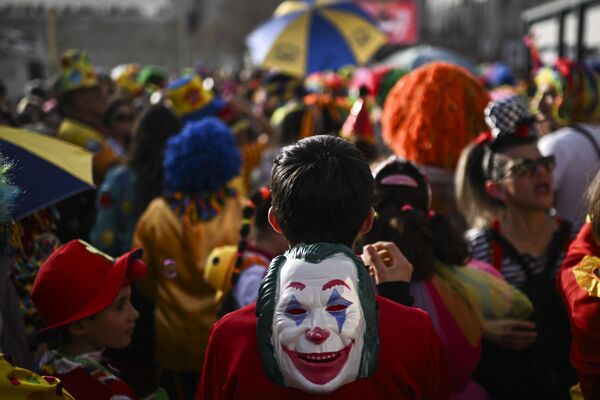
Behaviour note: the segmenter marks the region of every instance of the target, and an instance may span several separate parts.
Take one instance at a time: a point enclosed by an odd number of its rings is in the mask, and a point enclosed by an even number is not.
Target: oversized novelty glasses
[[[509,164],[500,178],[513,177],[522,177],[526,176],[533,177],[540,166],[548,172],[553,171],[556,165],[555,156],[545,156],[534,160],[530,159],[524,159],[516,160]]]

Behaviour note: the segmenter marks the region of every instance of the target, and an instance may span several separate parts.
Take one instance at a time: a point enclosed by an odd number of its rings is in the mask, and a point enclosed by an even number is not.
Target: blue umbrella
[[[397,67],[412,70],[431,62],[438,61],[447,62],[464,68],[475,74],[476,70],[475,65],[463,57],[449,50],[441,48],[425,45],[420,45],[398,51],[388,56],[376,64],[393,67]]]
[[[387,40],[385,34],[379,29],[375,20],[357,5],[348,1],[336,0],[306,0],[302,1],[284,1],[275,12],[274,17],[261,25],[248,36],[247,43],[253,63],[264,68],[276,68],[293,76],[304,76],[314,72],[339,68],[346,65],[358,65],[366,63]]]
[[[11,213],[14,220],[20,219],[32,213],[83,191],[93,188],[92,169],[92,154],[79,147],[55,138],[24,130],[0,125],[0,154],[14,165],[10,171],[10,181],[20,189]]]

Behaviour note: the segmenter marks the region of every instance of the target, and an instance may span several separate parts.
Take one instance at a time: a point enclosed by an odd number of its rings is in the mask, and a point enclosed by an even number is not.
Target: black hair
[[[73,99],[73,91],[68,91],[61,94],[57,97],[58,104],[57,105],[57,110],[59,114],[63,119],[69,116],[72,107]]]
[[[243,258],[247,245],[248,238],[251,228],[262,233],[267,229],[272,229],[268,221],[268,211],[271,206],[271,197],[269,188],[265,186],[251,194],[248,202],[244,207],[242,211],[242,223],[240,231],[240,239],[238,243],[234,272],[231,278],[232,285],[236,284],[243,265],[244,258]]]
[[[181,127],[179,120],[167,107],[161,104],[157,104],[146,109],[137,119],[135,125],[127,163],[136,172],[135,195],[136,200],[134,210],[136,215],[140,215],[151,201],[162,193],[163,185],[163,161],[166,142],[170,136],[180,131]]]
[[[375,192],[375,209],[378,216],[374,222],[372,230],[360,238],[359,242],[360,246],[380,241],[389,241],[395,243],[413,266],[413,279],[418,281],[428,279],[434,271],[435,259],[449,266],[463,266],[468,260],[470,253],[468,244],[458,229],[454,227],[446,217],[429,210],[430,196],[428,183],[426,177],[412,163],[395,159],[378,172],[376,179]],[[382,184],[382,179],[396,174],[407,176],[413,179],[417,183],[418,187],[402,185]]]
[[[261,232],[268,230],[272,230],[268,220],[268,212],[271,206],[271,200],[270,187],[264,186],[250,195],[250,200],[254,206],[254,217],[252,223],[252,229],[257,230]]]
[[[118,94],[113,96],[108,100],[106,109],[103,116],[103,123],[105,127],[109,127],[113,122],[115,115],[122,106],[130,106],[133,110],[133,105],[131,99],[127,96]]]
[[[297,109],[290,112],[284,117],[281,122],[279,127],[280,135],[280,143],[285,146],[290,145],[294,143],[300,139],[302,129],[302,125],[305,114],[307,112],[307,108],[305,105],[301,105]]]
[[[364,155],[352,144],[340,138],[326,135],[318,135],[301,140],[294,145],[285,147],[274,161],[272,171],[272,206],[275,217],[291,246],[323,242],[345,244],[348,248],[352,246],[361,226],[369,214],[373,201],[374,180]]]

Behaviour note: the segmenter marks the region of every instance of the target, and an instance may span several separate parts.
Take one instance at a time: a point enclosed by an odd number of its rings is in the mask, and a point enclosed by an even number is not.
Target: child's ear
[[[365,234],[369,232],[372,228],[374,221],[375,216],[375,212],[373,207],[371,207],[369,211],[368,215],[363,222],[359,231],[359,234]]]
[[[506,199],[504,188],[496,181],[487,180],[485,184],[485,188],[487,193],[491,198],[496,200],[505,201]]]
[[[282,230],[278,223],[274,214],[273,209],[274,208],[270,207],[268,213],[268,220],[270,224],[275,231],[280,234],[282,234]]]
[[[87,332],[87,327],[86,320],[81,320],[70,324],[67,329],[69,334],[73,335],[74,336],[82,336],[86,334]]]

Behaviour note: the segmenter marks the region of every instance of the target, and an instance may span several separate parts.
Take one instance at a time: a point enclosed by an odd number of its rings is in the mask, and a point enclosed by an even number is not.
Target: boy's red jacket
[[[600,297],[597,298],[599,279],[593,272],[595,266],[600,267],[600,248],[595,242],[590,223],[585,223],[574,242],[570,246],[558,276],[558,286],[569,315],[573,337],[571,351],[571,363],[576,368],[584,398],[589,399],[600,377],[600,342],[598,334],[600,330]],[[596,295],[588,291],[593,289],[596,280]],[[577,271],[580,276],[579,283],[574,271]]]
[[[314,395],[292,388],[287,388],[272,383],[264,373],[257,343],[256,328],[255,303],[225,316],[212,326],[201,379],[196,394],[196,399],[212,400],[231,399],[283,399],[288,400],[303,399],[405,399],[440,400],[447,399],[449,391],[448,375],[442,360],[440,345],[429,316],[424,311],[403,306],[378,296],[380,349],[378,370],[371,378],[357,380],[325,395]]]

